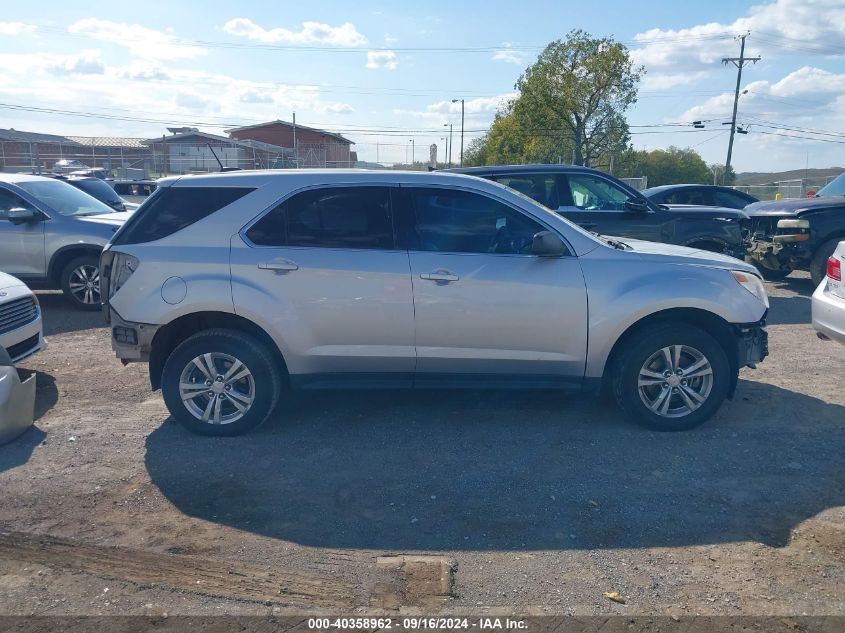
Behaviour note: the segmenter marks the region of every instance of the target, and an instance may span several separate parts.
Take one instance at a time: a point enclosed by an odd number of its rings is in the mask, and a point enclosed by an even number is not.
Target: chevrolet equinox
[[[240,435],[265,421],[287,389],[391,387],[607,388],[630,417],[653,430],[687,430],[707,420],[736,389],[739,369],[760,362],[768,354],[765,325],[769,301],[755,267],[728,256],[679,246],[605,237],[590,233],[514,190],[494,182],[459,174],[335,169],[229,173],[168,178],[115,235],[102,254],[103,305],[117,356],[124,362],[148,362],[152,387],[161,389],[170,414],[193,432],[210,435]]]

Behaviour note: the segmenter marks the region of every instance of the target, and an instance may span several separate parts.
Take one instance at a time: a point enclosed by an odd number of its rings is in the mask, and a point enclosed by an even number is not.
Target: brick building
[[[289,148],[295,148],[295,164],[301,167],[354,167],[357,160],[356,152],[351,151],[352,141],[339,134],[279,120],[226,130],[230,137],[237,140],[253,140]]]

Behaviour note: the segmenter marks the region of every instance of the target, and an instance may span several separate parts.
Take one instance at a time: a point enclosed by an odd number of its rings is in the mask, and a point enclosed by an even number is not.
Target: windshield
[[[816,196],[820,197],[841,196],[845,195],[845,173],[842,173],[817,192]]]
[[[56,180],[35,180],[16,183],[22,188],[41,202],[62,215],[79,217],[115,213],[113,209],[90,195],[64,182]]]
[[[88,179],[73,179],[69,183],[82,190],[101,201],[105,202],[110,205],[117,205],[122,204],[122,201],[116,192],[109,184],[102,180],[94,178]]]

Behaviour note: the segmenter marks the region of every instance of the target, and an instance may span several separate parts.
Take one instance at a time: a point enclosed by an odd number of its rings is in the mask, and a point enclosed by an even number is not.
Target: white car
[[[845,265],[845,241],[840,241],[832,256],[828,259],[826,267],[826,276],[819,285],[812,297],[812,322],[820,338],[832,339],[845,344],[845,285],[842,278],[842,270]]]
[[[22,282],[13,276],[0,272],[0,346],[5,348],[12,361],[16,363],[38,352],[44,345],[40,305],[32,291]]]
[[[44,347],[41,312],[38,301],[28,287],[16,278],[0,272],[0,445],[13,440],[33,424],[36,378],[34,373],[22,381],[14,364],[36,353]]]

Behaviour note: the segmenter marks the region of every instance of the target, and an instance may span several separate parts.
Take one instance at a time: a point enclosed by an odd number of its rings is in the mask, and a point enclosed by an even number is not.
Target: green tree
[[[581,30],[573,30],[562,40],[551,42],[540,55],[535,63],[528,67],[514,87],[520,92],[510,108],[523,129],[534,138],[543,137],[551,139],[560,150],[565,149],[572,153],[563,158],[573,160],[576,164],[589,165],[609,155],[623,151],[629,144],[629,132],[624,113],[636,102],[638,84],[644,70],[634,66],[626,47],[608,37],[596,38]]]
[[[671,146],[668,148],[648,151],[642,150],[625,152],[615,163],[614,174],[621,177],[634,177],[647,176],[649,186],[657,186],[667,184],[692,183],[701,184],[712,183],[713,175],[709,167],[697,152],[690,148],[683,149]]]

